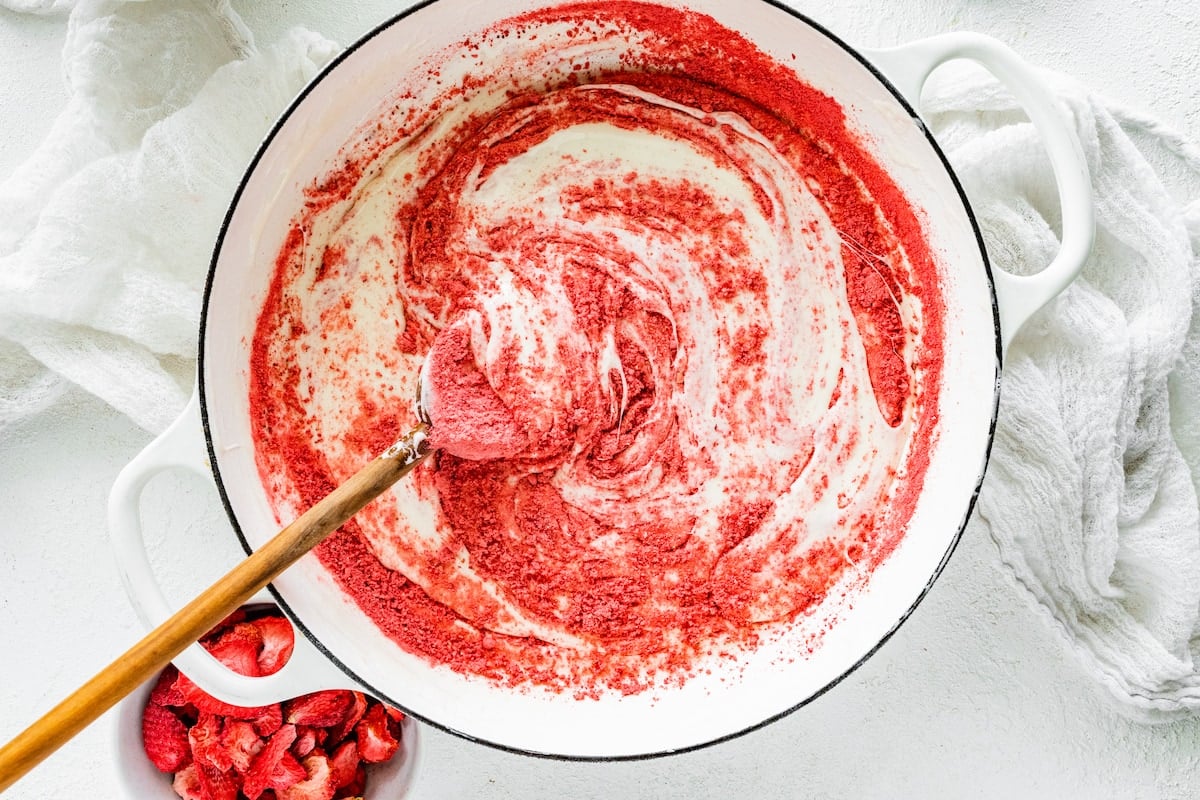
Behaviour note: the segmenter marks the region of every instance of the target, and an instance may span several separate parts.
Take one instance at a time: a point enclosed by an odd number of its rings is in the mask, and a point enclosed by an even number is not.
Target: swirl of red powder
[[[371,146],[314,191],[280,256],[254,341],[251,398],[260,466],[278,504],[310,501],[394,435],[416,368],[432,346],[426,378],[439,453],[394,506],[372,506],[318,551],[325,566],[377,625],[403,647],[462,671],[516,684],[529,681],[589,693],[607,685],[627,692],[685,675],[706,657],[752,646],[762,632],[811,611],[849,574],[865,578],[899,541],[920,485],[936,409],[941,333],[936,271],[915,212],[849,129],[838,104],[705,16],[637,3],[585,3],[530,15],[487,31],[479,41],[528,37],[532,52],[499,100],[488,100],[486,75],[466,81],[419,117]],[[543,61],[539,29],[576,22],[575,45],[636,38],[635,55],[563,73],[524,73]],[[435,528],[419,530],[397,509],[427,503]],[[480,107],[438,127],[439,116],[477,99]],[[363,210],[387,209],[379,224]]]

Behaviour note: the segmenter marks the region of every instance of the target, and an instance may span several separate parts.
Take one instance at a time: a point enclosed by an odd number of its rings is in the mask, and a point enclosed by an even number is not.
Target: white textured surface
[[[808,708],[741,739],[692,754],[644,763],[572,764],[533,760],[481,748],[435,732],[426,732],[427,761],[415,798],[981,797],[1190,798],[1200,787],[1200,720],[1149,728],[1123,720],[1003,578],[989,541],[967,538],[916,614],[870,662]],[[84,396],[71,395],[63,405],[0,437],[0,721],[0,741],[8,738],[132,643],[138,632],[108,551],[103,529],[104,501],[116,471],[145,443],[145,434]],[[1190,2],[1086,2],[935,0],[898,5],[884,0],[832,5],[803,0],[793,3],[854,43],[885,46],[943,30],[977,30],[1005,40],[1031,61],[1070,73],[1109,96],[1149,111],[1200,138],[1200,11]],[[65,21],[0,14],[0,176],[6,176],[36,143],[65,99],[57,61]],[[144,513],[154,539],[172,543],[153,547],[166,584],[178,598],[212,580],[238,556],[212,488],[190,477],[156,479]],[[118,797],[110,762],[112,726],[103,721],[85,732],[11,790],[5,797]],[[347,43],[400,7],[395,3],[321,4],[313,0],[285,3],[235,3],[262,43],[293,25],[304,25]]]

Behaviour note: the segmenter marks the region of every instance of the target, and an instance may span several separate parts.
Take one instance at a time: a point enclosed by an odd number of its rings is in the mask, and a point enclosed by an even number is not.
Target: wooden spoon
[[[0,793],[144,682],[153,677],[177,655],[228,616],[281,573],[417,465],[432,450],[428,442],[429,424],[422,412],[423,421],[285,528],[259,549],[11,741],[0,749]]]

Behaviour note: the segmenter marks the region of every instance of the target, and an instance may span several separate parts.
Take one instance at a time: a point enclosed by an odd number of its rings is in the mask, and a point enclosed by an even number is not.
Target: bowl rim
[[[914,613],[942,572],[959,543],[975,507],[990,458],[998,419],[1001,377],[1004,356],[997,299],[992,268],[978,220],[960,180],[937,141],[912,104],[887,76],[856,48],[806,14],[786,5],[782,0],[758,0],[785,13],[828,40],[865,68],[908,114],[943,167],[955,191],[976,243],[990,302],[995,355],[992,405],[977,476],[962,516],[942,556],[911,604],[900,613],[895,623],[857,659],[832,680],[801,701],[743,728],[695,744],[635,754],[587,755],[553,753],[519,747],[470,734],[413,711],[361,677],[311,632],[272,583],[266,587],[279,608],[306,639],[348,678],[378,698],[400,709],[410,718],[457,737],[505,752],[565,762],[615,762],[647,760],[699,750],[741,737],[788,716],[827,693],[868,661]],[[200,417],[208,456],[219,497],[242,548],[250,556],[254,550],[239,523],[222,477],[211,424],[206,387],[205,346],[209,311],[217,269],[225,239],[248,182],[277,135],[318,84],[368,42],[438,0],[421,0],[383,21],[341,51],[312,78],[279,115],[249,161],[230,200],[216,237],[204,287],[198,335],[197,384]]]

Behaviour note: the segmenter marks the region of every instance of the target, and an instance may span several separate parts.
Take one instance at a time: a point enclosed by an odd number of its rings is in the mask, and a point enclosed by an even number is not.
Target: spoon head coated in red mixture
[[[458,457],[471,460],[487,460],[511,457],[527,447],[529,437],[512,411],[492,387],[480,366],[482,354],[478,350],[485,345],[485,340],[475,341],[476,326],[470,316],[465,316],[443,329],[436,337],[422,369],[418,402],[419,412],[431,425],[430,445]]]

